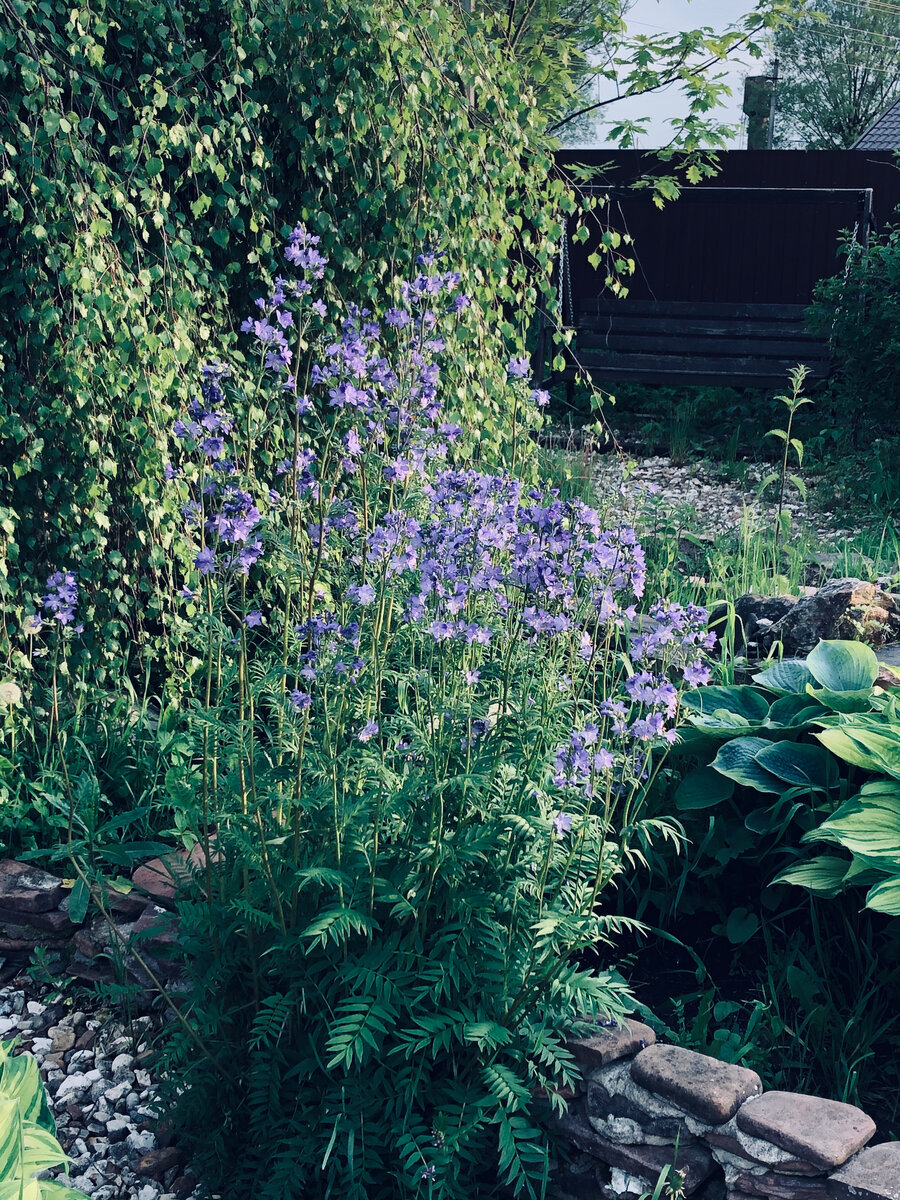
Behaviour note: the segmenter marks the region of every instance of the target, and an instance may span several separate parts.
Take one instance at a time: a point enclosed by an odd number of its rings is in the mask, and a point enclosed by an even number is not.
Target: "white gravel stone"
[[[156,1139],[154,1134],[149,1131],[133,1131],[127,1135],[126,1141],[130,1150],[139,1155],[143,1155],[156,1148]]]
[[[55,1096],[56,1101],[60,1103],[78,1098],[90,1089],[91,1083],[84,1075],[76,1073],[65,1077],[61,1082]]]
[[[110,1142],[119,1142],[125,1140],[132,1127],[128,1121],[120,1116],[116,1116],[107,1122],[106,1129],[107,1137]]]
[[[673,522],[686,533],[708,538],[739,531],[744,520],[752,530],[770,530],[777,510],[777,485],[772,485],[761,502],[756,495],[761,480],[773,469],[767,464],[747,464],[743,484],[725,482],[697,463],[674,463],[668,456],[646,457],[635,462],[611,453],[595,456],[594,478],[602,511],[604,504],[615,505],[617,519],[633,521],[641,513],[640,525],[643,529],[666,521],[668,530]],[[784,508],[798,521],[821,536],[850,536],[853,531],[840,528],[833,514],[812,514],[804,502],[795,499],[795,493],[788,495]]]

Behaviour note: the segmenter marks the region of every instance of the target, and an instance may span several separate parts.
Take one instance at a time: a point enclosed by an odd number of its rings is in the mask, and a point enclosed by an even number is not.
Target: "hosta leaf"
[[[893,916],[900,916],[900,877],[893,877],[872,887],[867,894],[866,901],[866,908]]]
[[[692,714],[689,719],[694,727],[711,737],[716,739],[729,738],[740,735],[750,735],[758,732],[766,727],[765,722],[760,721],[754,722],[749,721],[741,715],[723,709],[707,714]]]
[[[0,1097],[0,1179],[20,1178],[19,1161],[19,1131],[21,1120],[18,1100]]]
[[[800,886],[825,897],[834,897],[840,892],[845,883],[845,879],[849,865],[847,860],[828,855],[821,855],[810,860],[793,866],[779,874],[772,882],[790,884]]]
[[[41,1200],[44,1194],[44,1183],[50,1181],[39,1181],[34,1178],[24,1181],[13,1180],[0,1182],[0,1200]],[[70,1189],[65,1189],[68,1197],[76,1200],[84,1194]],[[56,1198],[59,1194],[48,1190],[47,1195]]]
[[[804,661],[797,659],[787,659],[775,664],[766,670],[752,677],[755,683],[771,691],[793,694],[805,693],[807,684],[815,682],[813,675]]]
[[[756,762],[766,770],[789,784],[802,785],[823,789],[833,786],[837,781],[838,771],[833,758],[823,748],[812,745],[782,741],[767,745],[756,755]]]
[[[820,642],[807,657],[806,664],[816,681],[823,687],[834,692],[850,692],[864,690],[873,686],[879,670],[875,653],[870,647],[858,642],[835,640],[825,640]]]
[[[886,869],[900,868],[900,792],[864,791],[839,807],[834,814],[815,830],[804,835],[803,841],[830,841],[839,844],[863,860]]]
[[[24,1120],[38,1122],[51,1133],[55,1132],[55,1124],[50,1113],[36,1060],[30,1055],[7,1056],[4,1058],[0,1080],[0,1097],[17,1101]]]
[[[50,1132],[30,1121],[25,1123],[23,1134],[23,1152],[22,1165],[26,1177],[49,1168],[66,1162],[66,1156],[57,1140]]]
[[[765,725],[766,729],[799,729],[808,725],[823,714],[822,705],[807,695],[788,695],[782,696],[772,704]]]
[[[692,711],[704,714],[717,714],[721,711],[736,714],[750,723],[763,722],[769,710],[769,702],[762,692],[748,685],[722,686],[713,685],[687,692],[681,700],[684,706]]]
[[[816,683],[809,668],[802,659],[785,659],[752,677],[755,683],[771,691],[798,692],[805,692],[807,683]]]
[[[765,793],[778,793],[784,790],[784,782],[757,763],[756,758],[760,752],[773,744],[763,739],[751,737],[733,739],[721,747],[711,765],[716,771],[740,784]]]
[[[900,731],[894,731],[887,726],[881,731],[870,727],[848,723],[838,727],[831,727],[824,729],[815,735],[826,748],[843,760],[871,771],[887,774],[900,779]]]
[[[702,809],[713,806],[730,798],[734,791],[734,781],[710,767],[699,767],[690,771],[681,782],[675,794],[676,807],[682,811]]]
[[[807,689],[807,694],[821,705],[832,709],[836,712],[848,714],[864,713],[870,709],[872,693],[870,688],[846,691],[835,691],[825,688],[819,688],[809,685]]]

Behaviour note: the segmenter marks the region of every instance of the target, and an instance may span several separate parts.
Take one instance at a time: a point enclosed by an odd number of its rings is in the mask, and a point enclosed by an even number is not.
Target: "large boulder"
[[[900,639],[900,605],[896,596],[884,591],[876,584],[853,578],[834,580],[813,594],[801,598],[764,632],[758,632],[757,641],[765,650],[780,641],[785,657],[804,657],[812,651],[820,640],[842,640],[861,641],[877,649]]]

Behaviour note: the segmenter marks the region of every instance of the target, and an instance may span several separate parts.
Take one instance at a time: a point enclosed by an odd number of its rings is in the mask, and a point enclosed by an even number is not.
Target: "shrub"
[[[407,269],[422,242],[445,245],[465,268],[479,302],[512,340],[520,338],[549,272],[562,227],[557,215],[573,203],[562,181],[550,179],[550,145],[522,67],[452,4],[405,10],[381,0],[346,5],[285,3],[242,4],[189,0],[164,5],[112,0],[97,6],[15,0],[0,31],[0,165],[4,202],[0,218],[0,584],[2,655],[28,601],[53,571],[74,562],[105,585],[89,598],[88,624],[78,652],[100,676],[120,680],[126,664],[140,689],[145,655],[157,659],[163,644],[162,626],[176,606],[167,557],[178,523],[161,482],[167,432],[210,343],[224,348],[236,373],[246,370],[230,315],[247,304],[247,267],[267,269],[280,239],[279,207],[303,213],[322,238],[338,288],[352,278],[355,296],[369,301],[395,272]],[[505,394],[485,388],[504,352],[481,327],[454,383],[465,399],[466,437],[489,463],[509,435]],[[465,100],[474,86],[478,111]]]
[[[897,324],[900,313],[900,228],[889,226],[884,233],[873,235],[868,245],[863,248],[848,234],[840,248],[847,259],[842,273],[817,284],[811,315],[812,328],[830,338],[836,369],[830,392],[832,402],[834,430],[823,431],[823,435],[833,432],[838,451],[850,439],[856,447],[864,430],[874,430],[880,436],[886,431],[896,436],[898,352]]]
[[[629,998],[616,973],[578,964],[628,924],[609,912],[608,890],[638,867],[653,836],[678,837],[671,823],[642,816],[642,797],[670,743],[680,677],[703,682],[704,610],[660,602],[654,632],[629,641],[628,630],[644,585],[643,555],[631,530],[608,530],[583,502],[457,461],[461,430],[444,412],[445,364],[464,352],[467,323],[478,319],[456,276],[426,252],[415,280],[395,287],[379,317],[358,305],[327,306],[312,290],[328,269],[317,237],[298,225],[286,251],[298,275],[279,279],[246,322],[260,365],[258,387],[241,399],[222,363],[204,368],[200,393],[173,427],[176,447],[164,483],[187,524],[172,554],[183,613],[168,628],[178,648],[158,737],[183,746],[164,775],[165,805],[154,806],[155,827],[169,819],[202,863],[178,908],[190,989],[171,1004],[161,1055],[178,1121],[213,1184],[229,1196],[463,1196],[495,1194],[503,1184],[533,1196],[545,1185],[550,1153],[535,1117],[539,1098],[559,1109],[577,1074],[565,1040],[589,1018],[621,1014]],[[19,686],[24,709],[40,687],[51,687],[56,778],[75,833],[98,798],[92,779],[73,778],[64,723],[79,681],[66,671],[91,584],[64,571],[51,578],[28,625],[37,656]],[[102,900],[104,864],[127,854],[128,811],[68,843],[76,873]],[[529,388],[527,360],[516,355],[493,386],[506,388],[519,439],[538,422],[544,395]]]

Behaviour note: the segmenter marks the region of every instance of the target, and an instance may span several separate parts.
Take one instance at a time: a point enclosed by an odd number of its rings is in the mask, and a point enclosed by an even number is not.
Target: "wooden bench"
[[[805,306],[796,304],[718,303],[601,299],[576,314],[575,359],[598,383],[619,382],[736,386],[768,388],[786,383],[788,370],[802,362],[810,369],[810,378],[823,378],[829,370],[829,347],[826,337],[810,333],[804,323]],[[561,376],[570,380],[577,373],[574,359]]]

